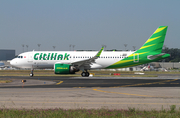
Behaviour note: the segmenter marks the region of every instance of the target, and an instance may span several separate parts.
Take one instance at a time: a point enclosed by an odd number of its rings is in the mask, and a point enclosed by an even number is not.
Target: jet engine
[[[57,74],[76,74],[74,73],[79,71],[78,67],[73,66],[69,64],[57,63],[54,65],[54,73]]]

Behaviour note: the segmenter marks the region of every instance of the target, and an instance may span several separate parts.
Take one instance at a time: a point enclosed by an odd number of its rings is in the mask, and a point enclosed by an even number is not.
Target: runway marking
[[[137,96],[150,97],[156,97],[154,96],[145,95],[135,94],[126,93],[116,92],[104,91],[102,90],[94,89],[92,90],[102,92],[106,93],[110,93],[121,94],[128,95]]]
[[[165,84],[166,82],[170,82],[178,80],[179,79],[175,79],[173,80],[169,80],[157,82],[149,83],[143,83],[131,85],[126,85],[115,87],[108,87],[111,88],[115,88],[124,87],[137,86],[145,85],[158,84]],[[149,97],[159,97],[161,96],[155,96],[145,95],[135,94],[125,93],[115,92],[105,91],[96,89],[92,89],[95,91],[107,93],[121,94],[128,95],[136,96]],[[161,97],[163,98],[174,98],[172,97]],[[102,87],[101,89],[103,89]]]
[[[150,104],[155,105],[160,104],[161,105],[165,105],[163,104],[168,105],[175,105],[173,104],[177,105],[180,105],[180,103],[137,103],[125,102],[127,103],[123,102],[46,102],[32,101],[0,101],[0,103],[5,103],[3,102],[8,103],[13,103],[11,102],[16,103],[33,103],[38,104],[36,103],[46,104],[44,103],[49,104],[55,103],[54,104],[60,103],[63,104],[97,104],[95,105],[100,104],[119,104],[119,105],[123,104],[127,105],[128,104],[132,104],[130,105],[135,104],[139,104],[146,105],[144,104],[152,105]]]
[[[85,87],[72,87],[75,88],[87,88]]]
[[[62,83],[64,82],[62,81],[60,81],[60,82],[55,85],[58,85]]]

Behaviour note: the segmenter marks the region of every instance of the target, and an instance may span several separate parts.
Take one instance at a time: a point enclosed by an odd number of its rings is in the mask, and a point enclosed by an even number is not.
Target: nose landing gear
[[[33,71],[35,69],[31,69],[30,77],[33,77],[34,76]]]

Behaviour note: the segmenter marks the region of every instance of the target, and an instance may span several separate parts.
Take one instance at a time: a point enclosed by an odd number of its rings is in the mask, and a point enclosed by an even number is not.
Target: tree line
[[[167,53],[171,55],[170,57],[165,59],[165,62],[180,62],[180,49],[176,48],[172,48],[164,47],[162,51],[162,53]],[[163,61],[161,60],[160,60],[161,62]]]

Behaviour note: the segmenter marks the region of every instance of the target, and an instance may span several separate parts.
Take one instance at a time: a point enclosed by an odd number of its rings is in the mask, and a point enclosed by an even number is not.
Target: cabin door
[[[28,62],[33,62],[33,55],[34,54],[30,53],[28,55]]]
[[[134,60],[134,62],[137,62],[135,63],[139,62],[139,53],[135,53],[133,54]]]

